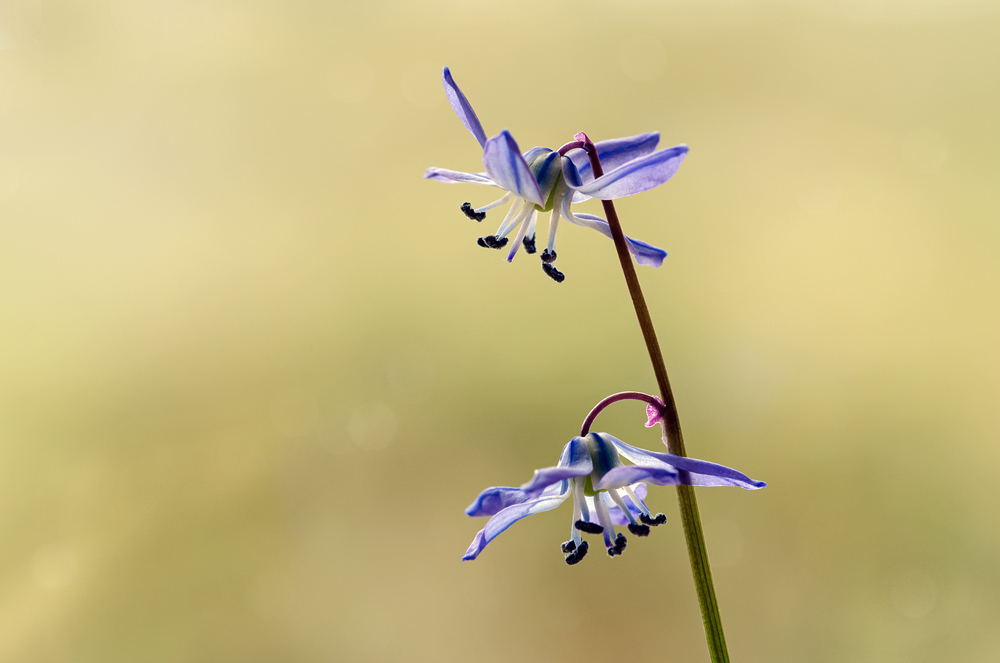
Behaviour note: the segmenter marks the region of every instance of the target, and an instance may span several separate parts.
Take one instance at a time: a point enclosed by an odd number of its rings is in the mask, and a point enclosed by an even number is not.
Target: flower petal
[[[696,486],[735,486],[750,490],[766,487],[766,482],[752,480],[747,476],[733,469],[706,461],[673,455],[668,453],[656,453],[656,458],[661,458],[666,462],[680,470],[681,483]]]
[[[470,173],[434,167],[427,169],[424,175],[424,179],[431,179],[448,183],[469,183],[494,186],[500,188],[486,173]]]
[[[657,468],[665,464],[679,470],[679,483],[696,486],[735,486],[750,490],[762,488],[766,485],[764,482],[756,481],[737,471],[727,467],[706,461],[683,457],[667,453],[647,451],[627,444],[609,435],[605,434],[623,457],[639,466],[650,468]]]
[[[483,154],[483,163],[488,174],[499,186],[535,204],[544,205],[540,190],[535,178],[521,154],[516,142],[508,131],[504,131],[486,141]]]
[[[567,490],[557,495],[543,495],[537,498],[502,509],[488,521],[483,529],[479,531],[463,557],[463,561],[474,560],[491,541],[517,521],[531,515],[553,509],[561,504],[569,495],[569,491]]]
[[[657,267],[661,266],[664,258],[668,255],[666,251],[639,240],[635,240],[626,236],[626,243],[630,251],[635,257],[637,264]],[[575,213],[571,216],[566,216],[570,222],[597,230],[609,238],[613,237],[608,223],[605,219],[592,215],[579,213]],[[577,223],[583,220],[587,223]]]
[[[679,145],[632,160],[577,189],[577,193],[604,200],[615,199],[647,191],[664,183],[676,173],[688,150],[687,145]]]
[[[528,164],[542,154],[546,154],[553,151],[551,149],[541,146],[537,146],[532,148],[523,154],[523,157]]]
[[[547,487],[566,479],[585,476],[593,472],[593,464],[586,444],[581,437],[574,437],[564,448],[557,466],[535,470],[532,479],[520,487],[530,497],[535,497]]]
[[[598,490],[606,490],[620,488],[641,481],[650,483],[654,485],[675,485],[681,482],[677,471],[665,462],[655,466],[624,465],[608,470],[594,488]]]
[[[481,492],[474,502],[464,510],[466,515],[477,517],[494,515],[504,508],[524,502],[528,499],[523,490],[511,487],[491,487]]]
[[[486,140],[486,135],[478,118],[468,101],[455,82],[448,67],[444,67],[442,74],[442,79],[449,102],[459,118],[470,132],[477,139],[481,146],[485,146]]]
[[[595,144],[602,168],[606,172],[614,169],[632,160],[653,152],[657,146],[660,138],[659,132],[650,132],[639,135],[602,141]],[[589,157],[583,150],[572,150],[566,155],[573,161],[577,168],[582,182],[586,183],[594,180]]]
[[[552,496],[558,494],[562,491],[562,486],[553,484],[534,496],[527,495],[523,489],[511,487],[492,487],[482,491],[473,503],[465,509],[465,514],[474,517],[491,516],[512,505],[521,503],[539,496]]]

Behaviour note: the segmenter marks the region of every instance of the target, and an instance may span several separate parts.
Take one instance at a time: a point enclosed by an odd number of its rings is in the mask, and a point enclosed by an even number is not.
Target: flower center
[[[604,475],[613,468],[623,465],[616,448],[601,434],[592,433],[583,438],[587,446],[593,466],[593,472],[586,477],[585,488],[585,494],[592,497],[598,492],[606,491],[595,491],[593,486],[600,482]]]
[[[544,206],[534,205],[538,211],[551,211],[556,201],[567,187],[563,178],[563,157],[557,152],[545,149],[532,157],[528,165],[538,183],[544,202]]]

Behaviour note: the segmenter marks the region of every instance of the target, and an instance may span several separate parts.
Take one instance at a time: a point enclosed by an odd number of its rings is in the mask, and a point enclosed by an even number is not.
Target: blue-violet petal
[[[654,452],[632,446],[609,435],[611,441],[623,457],[639,466],[655,468],[660,467],[664,464],[674,467],[679,471],[679,483],[697,486],[735,486],[750,490],[758,489],[767,485],[763,482],[753,480],[734,469],[706,461],[678,456],[668,453]]]
[[[483,529],[479,531],[463,557],[463,561],[474,560],[491,541],[517,521],[531,515],[553,509],[561,504],[570,495],[568,490],[562,494],[554,496],[541,496],[532,500],[510,506],[500,511],[489,520]]]
[[[520,152],[516,142],[508,131],[504,130],[499,134],[487,140],[483,154],[483,163],[487,173],[499,186],[535,204],[542,205],[544,204],[538,184]]]
[[[481,146],[485,146],[487,138],[482,126],[475,112],[468,101],[455,82],[448,67],[444,67],[442,74],[442,79],[449,102],[459,118],[470,132],[477,139]]]
[[[601,141],[595,144],[603,171],[606,173],[632,160],[653,152],[659,143],[660,137],[659,132],[651,132],[638,135]],[[589,182],[594,180],[589,157],[583,150],[572,150],[567,155],[572,159],[578,170],[582,182]]]
[[[582,438],[574,437],[564,448],[557,466],[535,470],[534,474],[531,480],[520,487],[530,497],[534,497],[547,487],[567,479],[586,476],[593,471],[593,464],[586,444]]]
[[[656,267],[661,266],[664,259],[668,255],[666,251],[642,241],[636,240],[626,236],[626,243],[630,252],[634,255],[638,264]],[[575,218],[588,222],[584,225],[600,232],[609,238],[613,237],[608,223],[605,219],[592,215],[580,213],[574,213]],[[567,217],[571,223],[575,223],[572,218]]]
[[[604,200],[616,199],[650,190],[666,182],[676,173],[688,151],[687,145],[679,145],[635,159],[578,188],[577,193]]]
[[[424,176],[425,179],[431,179],[448,183],[469,183],[494,186],[499,186],[485,173],[470,173],[440,168],[432,167],[427,169]]]

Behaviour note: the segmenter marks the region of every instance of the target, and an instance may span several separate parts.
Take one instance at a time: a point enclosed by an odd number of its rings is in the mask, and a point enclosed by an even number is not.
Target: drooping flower
[[[497,200],[475,209],[467,201],[460,208],[470,218],[481,222],[489,210],[511,203],[505,218],[494,234],[479,238],[478,245],[501,250],[509,243],[509,234],[516,231],[506,258],[511,262],[522,244],[527,253],[536,253],[535,229],[539,212],[550,212],[547,247],[541,253],[543,271],[559,283],[565,275],[556,268],[556,232],[560,219],[596,230],[611,238],[611,232],[606,220],[597,216],[572,212],[571,204],[591,198],[615,199],[646,191],[662,184],[674,176],[688,150],[687,146],[680,145],[656,152],[660,134],[655,132],[595,143],[605,174],[595,180],[588,156],[580,149],[570,147],[557,152],[543,147],[535,147],[522,154],[512,135],[506,130],[488,139],[474,110],[445,67],[442,74],[446,95],[459,118],[482,147],[485,172],[470,173],[430,167],[423,177],[450,183],[471,183],[496,187],[507,192]],[[663,250],[643,242],[627,238],[628,247],[638,263],[658,267],[667,255]]]
[[[573,510],[570,540],[561,545],[567,564],[577,564],[587,553],[590,544],[581,537],[583,533],[602,534],[608,555],[613,557],[621,554],[626,547],[627,537],[615,531],[614,526],[626,526],[631,533],[639,537],[649,536],[650,527],[666,523],[664,514],[653,515],[645,504],[646,485],[736,486],[750,490],[762,488],[765,484],[727,467],[704,461],[634,447],[606,433],[590,433],[583,437],[575,437],[564,447],[557,466],[536,470],[531,480],[520,487],[494,487],[484,490],[466,510],[468,516],[492,516],[469,547],[462,560],[474,560],[486,546],[515,522],[530,515],[553,509],[572,496]],[[623,464],[622,457],[633,464]]]

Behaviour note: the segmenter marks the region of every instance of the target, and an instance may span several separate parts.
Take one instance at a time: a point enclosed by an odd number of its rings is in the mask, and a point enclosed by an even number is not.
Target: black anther
[[[548,264],[552,263],[556,260],[557,256],[556,252],[550,250],[547,248],[542,251],[541,258],[542,262]]]
[[[565,562],[569,565],[574,565],[581,561],[586,555],[589,549],[589,544],[584,540],[575,550],[565,558]]]
[[[623,534],[619,533],[616,539],[613,547],[608,549],[608,553],[609,557],[612,557],[621,555],[626,547],[627,541]]]
[[[479,222],[483,221],[486,217],[486,212],[476,212],[468,201],[462,204],[460,210],[469,218],[475,220]]]
[[[634,524],[629,524],[628,529],[631,533],[639,537],[645,537],[649,535],[650,531],[650,527],[646,525]]]
[[[575,528],[580,531],[591,534],[600,534],[604,531],[602,526],[596,523],[593,523],[581,520],[577,520],[574,524]]]
[[[565,279],[565,275],[551,264],[543,263],[542,268],[545,273],[558,283],[562,283]]]
[[[529,238],[525,237],[523,240],[523,245],[526,253],[530,254],[534,254],[537,250],[536,245],[536,238],[533,236]]]
[[[574,541],[570,540],[561,544],[561,549],[564,554],[567,554],[572,552],[576,549],[577,545]]]
[[[505,246],[509,242],[507,237],[498,240],[494,235],[487,236],[478,238],[477,243],[480,247],[495,249],[499,249]]]
[[[655,517],[651,517],[644,514],[640,514],[640,521],[646,525],[655,526],[667,523],[667,517],[663,513],[658,513]]]

